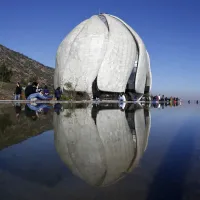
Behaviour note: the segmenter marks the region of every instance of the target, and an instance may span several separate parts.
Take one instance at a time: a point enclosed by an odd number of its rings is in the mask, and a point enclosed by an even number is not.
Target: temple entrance
[[[99,89],[98,90],[97,81],[97,77],[96,77],[92,84],[92,91],[93,99],[100,98],[100,93],[101,93]]]

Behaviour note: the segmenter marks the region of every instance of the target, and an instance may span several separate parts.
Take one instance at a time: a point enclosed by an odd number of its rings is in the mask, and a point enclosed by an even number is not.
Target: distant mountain
[[[30,81],[30,80],[37,79],[41,85],[42,85],[46,84],[53,88],[53,81],[54,69],[50,67],[44,65],[20,53],[14,51],[2,45],[0,45],[0,68],[3,64],[7,67],[12,70],[13,74],[10,83],[4,83],[2,88],[0,84],[0,99],[11,98],[11,94],[13,93],[14,87],[16,82],[20,82],[24,84],[24,85]],[[1,79],[0,82],[2,81]]]

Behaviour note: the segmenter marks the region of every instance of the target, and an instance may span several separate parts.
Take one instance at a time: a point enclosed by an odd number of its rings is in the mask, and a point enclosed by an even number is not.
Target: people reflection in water
[[[151,105],[155,108],[160,108],[160,104],[158,103],[154,103]]]
[[[16,114],[16,117],[18,120],[21,112],[21,104],[19,103],[15,103],[14,105]]]
[[[30,109],[30,108],[26,103],[25,108],[25,115],[34,121],[38,119],[39,115],[38,114],[35,110]]]
[[[57,102],[54,106],[54,111],[58,114],[56,115],[60,115],[60,111],[62,110],[62,104],[58,103]]]
[[[162,103],[161,104],[162,109],[164,109],[165,105],[166,104]]]
[[[127,105],[122,113],[117,104],[102,104],[85,107],[87,108],[78,108],[71,111],[70,109],[66,109],[58,115],[54,113],[54,140],[56,149],[62,161],[68,166],[72,173],[82,179],[89,184],[101,187],[104,186],[108,186],[115,183],[132,171],[137,165],[145,150],[146,150],[148,138],[150,130],[151,118],[149,109],[143,109],[141,105],[137,104],[127,104]],[[70,117],[65,117],[70,110],[71,114]]]
[[[43,110],[42,110],[44,115],[47,115],[49,111],[50,108],[48,107],[44,107]]]
[[[121,111],[125,111],[126,103],[122,101],[123,102],[119,102],[119,107]]]
[[[45,104],[40,104],[33,103],[29,104],[26,104],[25,109],[26,116],[31,118],[33,120],[37,120],[39,117],[39,113],[42,113],[46,115],[48,112],[50,108],[50,106]]]
[[[151,106],[155,108],[159,108],[162,107],[162,109],[163,109],[168,106],[172,107],[176,107],[182,104],[181,103],[181,102],[176,101],[172,102],[168,102],[170,101],[167,102],[163,103],[165,102],[159,103],[152,103]]]

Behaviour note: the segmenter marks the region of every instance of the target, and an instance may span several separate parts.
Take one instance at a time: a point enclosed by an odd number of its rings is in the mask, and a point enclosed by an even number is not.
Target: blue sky
[[[159,93],[169,95],[185,97],[200,98],[200,82],[199,78],[200,72],[200,11],[200,2],[191,0],[170,0],[166,1],[160,0],[155,1],[133,0],[101,0],[97,1],[93,0],[53,0],[49,1],[45,0],[1,0],[0,11],[0,43],[8,47],[24,54],[48,66],[55,67],[55,57],[58,46],[65,36],[77,25],[82,21],[101,11],[115,15],[121,18],[134,28],[144,41],[150,55],[153,78],[153,88],[152,90],[154,94]]]

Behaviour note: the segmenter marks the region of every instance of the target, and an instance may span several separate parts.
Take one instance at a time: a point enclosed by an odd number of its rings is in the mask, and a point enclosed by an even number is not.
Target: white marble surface
[[[59,86],[64,86],[65,79],[64,74],[65,71],[69,71],[69,69],[67,66],[67,62],[71,54],[70,53],[71,47],[73,44],[77,36],[81,31],[88,20],[84,21],[73,29],[63,40],[58,48],[56,58],[56,66],[54,76],[54,85],[56,89]]]
[[[125,116],[125,112],[121,112],[120,110],[103,110],[98,113],[97,118],[97,127],[99,135],[103,144],[105,155],[106,171],[106,175],[103,181],[102,185],[109,185],[113,183],[119,179],[123,177],[122,173],[127,173],[128,170],[137,152],[136,148],[136,144],[133,140],[133,136],[129,127]]]

